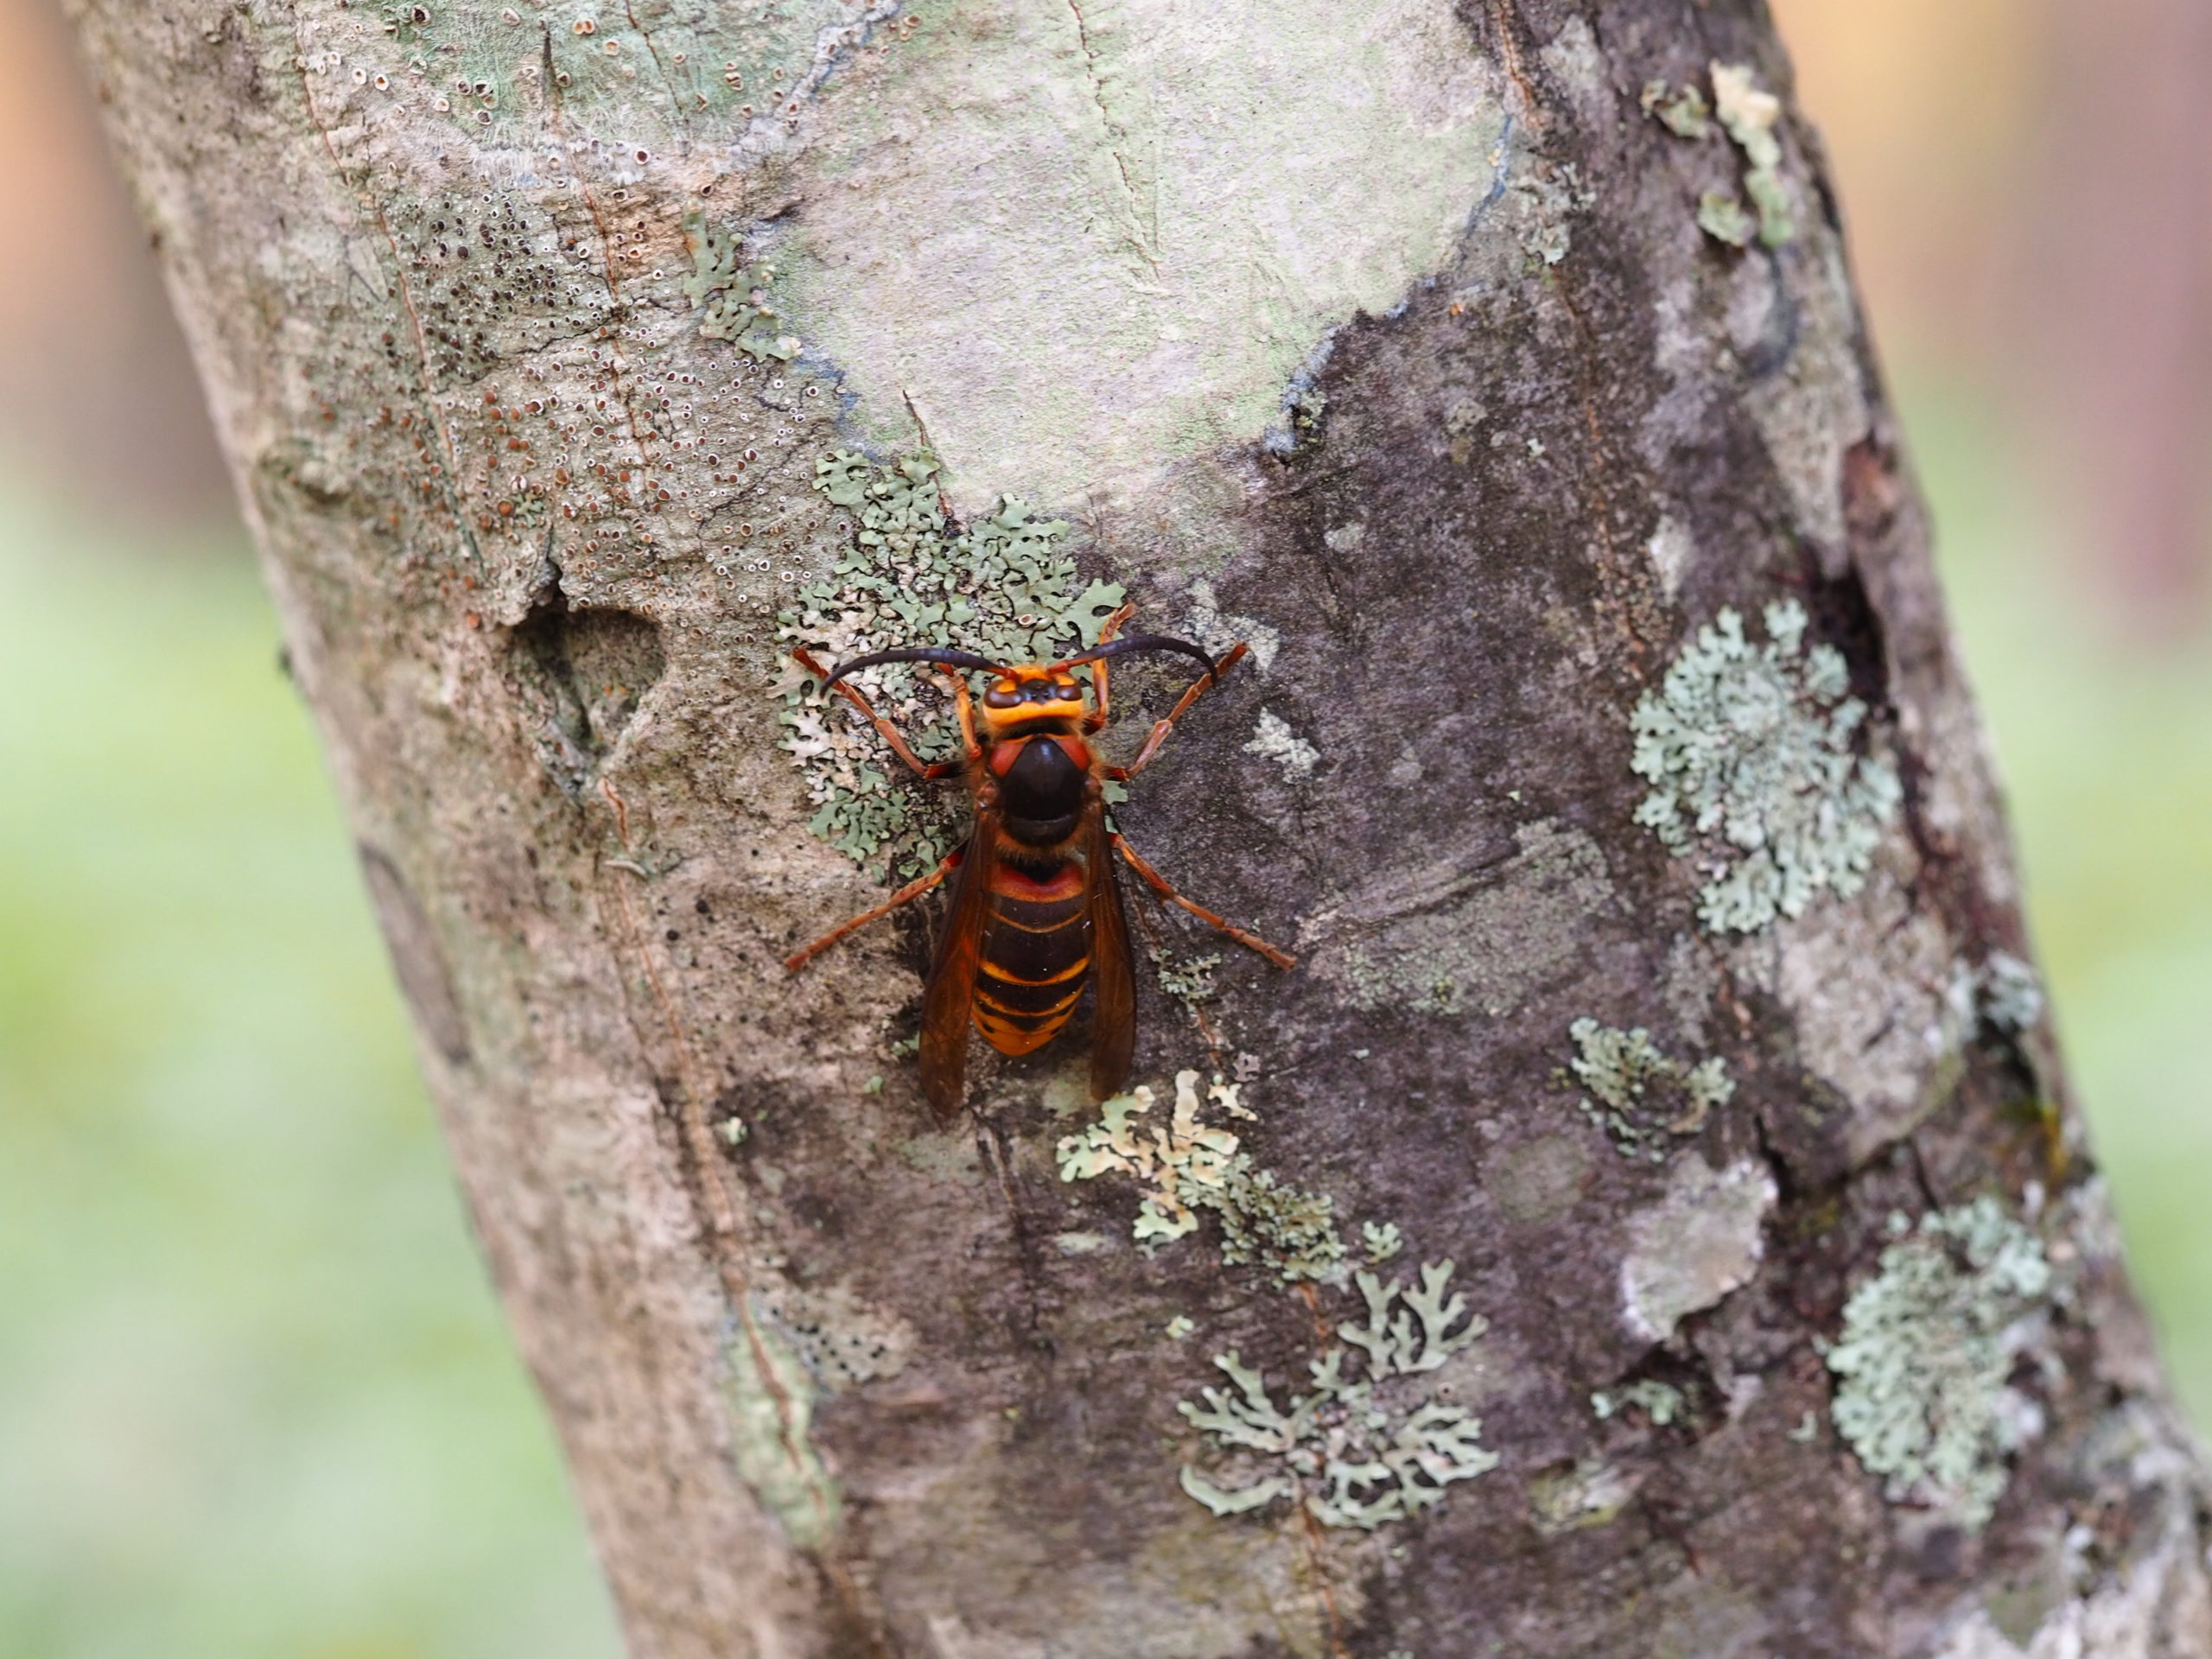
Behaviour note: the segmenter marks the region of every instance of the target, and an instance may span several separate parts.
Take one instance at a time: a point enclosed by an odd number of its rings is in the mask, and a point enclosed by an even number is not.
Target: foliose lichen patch
[[[1702,140],[1712,135],[1711,106],[1701,89],[1693,84],[1675,92],[1663,79],[1647,81],[1641,92],[1640,105],[1644,114],[1657,119],[1679,138]]]
[[[1605,1421],[1630,1408],[1643,1411],[1653,1427],[1668,1427],[1686,1414],[1688,1402],[1680,1389],[1662,1381],[1646,1378],[1618,1389],[1596,1391],[1589,1397],[1593,1415]]]
[[[1189,1496],[1221,1516],[1244,1513],[1289,1497],[1324,1525],[1372,1529],[1440,1503],[1445,1486],[1494,1467],[1498,1458],[1479,1446],[1479,1421],[1438,1399],[1435,1387],[1403,1381],[1436,1371],[1487,1329],[1448,1288],[1452,1262],[1428,1263],[1410,1288],[1362,1269],[1352,1273],[1367,1318],[1337,1328],[1340,1342],[1308,1363],[1312,1389],[1278,1407],[1262,1376],[1232,1351],[1214,1359],[1235,1387],[1202,1389],[1204,1403],[1178,1406],[1228,1462],[1211,1471],[1185,1465],[1180,1483]],[[1147,1184],[1132,1232],[1147,1254],[1198,1230],[1202,1210],[1219,1220],[1224,1264],[1256,1267],[1283,1285],[1344,1284],[1346,1248],[1336,1228],[1332,1198],[1289,1187],[1255,1164],[1233,1132],[1203,1122],[1197,1071],[1178,1073],[1174,1109],[1165,1125],[1148,1117],[1156,1099],[1148,1085],[1103,1103],[1100,1121],[1060,1140],[1056,1151],[1064,1181],[1125,1173]],[[1403,1236],[1394,1224],[1368,1222],[1361,1232],[1369,1259],[1380,1263],[1403,1249]],[[1236,1085],[1215,1079],[1207,1096],[1230,1117],[1252,1119]],[[1166,1329],[1179,1341],[1196,1327],[1179,1314]]]
[[[1609,1524],[1618,1518],[1642,1484],[1642,1477],[1599,1461],[1586,1460],[1536,1475],[1529,1483],[1530,1517],[1541,1535],[1554,1536]]]
[[[2032,1335],[2032,1319],[2051,1289],[2052,1270],[2039,1236],[1986,1195],[1965,1205],[1923,1216],[1916,1224],[1898,1214],[1890,1224],[1898,1240],[1884,1249],[1877,1274],[1855,1292],[1846,1306],[1841,1337],[1827,1354],[1827,1366],[1840,1381],[1830,1411],[1834,1426],[1868,1471],[1883,1478],[1891,1500],[1939,1504],[1972,1529],[1987,1522],[2009,1479],[2006,1458],[2031,1435],[2038,1414],[2031,1402],[2006,1386],[2015,1362]]]
[[[1794,239],[1798,231],[1789,208],[1781,174],[1782,149],[1775,131],[1783,110],[1778,97],[1758,88],[1751,67],[1715,63],[1711,66],[1715,111],[1721,125],[1745,157],[1745,191],[1757,213],[1756,228],[1759,241],[1769,248],[1782,246]],[[1742,246],[1750,240],[1748,235],[1731,239]],[[1702,205],[1700,223],[1707,223]]]
[[[1212,582],[1201,576],[1190,582],[1185,631],[1190,638],[1217,656],[1241,642],[1249,646],[1253,664],[1263,674],[1269,671],[1282,641],[1278,631],[1256,617],[1224,613]]]
[[[1318,751],[1309,741],[1297,735],[1287,723],[1270,710],[1262,709],[1252,738],[1243,746],[1244,752],[1275,760],[1281,766],[1286,777],[1293,779],[1310,777],[1319,758]]]
[[[1698,1134],[1713,1110],[1732,1099],[1735,1086],[1719,1057],[1711,1057],[1691,1065],[1669,1056],[1657,1047],[1644,1027],[1621,1030],[1586,1017],[1573,1021],[1568,1032],[1579,1052],[1568,1069],[1587,1091],[1579,1102],[1583,1113],[1607,1134],[1622,1156],[1662,1162],[1680,1140]]]
[[[1799,229],[1791,211],[1781,169],[1783,152],[1775,131],[1783,111],[1779,98],[1759,88],[1750,66],[1713,63],[1709,67],[1714,95],[1710,105],[1695,85],[1673,92],[1664,80],[1652,80],[1643,88],[1640,107],[1677,137],[1700,142],[1713,136],[1715,120],[1745,156],[1744,195],[1750,199],[1750,207],[1732,190],[1710,190],[1701,195],[1698,213],[1699,226],[1715,238],[1737,248],[1748,247],[1755,238],[1769,249],[1794,241]]]
[[[1084,582],[1063,544],[1067,522],[1038,518],[1021,502],[1004,499],[991,513],[964,530],[952,523],[938,492],[937,461],[924,453],[883,464],[842,449],[817,461],[815,487],[842,512],[850,539],[829,575],[803,587],[779,619],[779,639],[815,648],[831,660],[897,646],[947,645],[1013,663],[1047,660],[1094,643],[1125,592],[1118,583]],[[809,829],[858,862],[910,876],[931,869],[959,840],[958,802],[918,788],[858,713],[792,666],[779,684],[785,747],[803,772],[815,810]],[[950,758],[957,744],[949,697],[936,676],[902,663],[864,669],[851,678],[880,712],[899,725],[925,760]]]
[[[1154,1250],[1197,1231],[1201,1210],[1214,1214],[1221,1227],[1223,1259],[1230,1266],[1257,1266],[1285,1284],[1338,1278],[1347,1249],[1336,1226],[1333,1198],[1289,1186],[1256,1164],[1233,1132],[1202,1122],[1198,1071],[1185,1069],[1175,1077],[1175,1103],[1166,1123],[1149,1117],[1157,1098],[1148,1084],[1103,1103],[1099,1121],[1058,1141],[1056,1155],[1064,1181],[1088,1180],[1109,1173],[1127,1173],[1148,1185],[1131,1230],[1141,1247]],[[1206,1096],[1230,1116],[1251,1117],[1239,1099],[1240,1085],[1215,1080]]]
[[[1185,1492],[1217,1516],[1236,1515],[1288,1499],[1324,1526],[1372,1530],[1441,1503],[1448,1486],[1497,1467],[1498,1456],[1480,1445],[1480,1420],[1438,1399],[1428,1376],[1483,1335],[1487,1322],[1467,1313],[1464,1297],[1448,1291],[1453,1262],[1426,1264],[1413,1287],[1362,1271],[1355,1276],[1366,1306],[1365,1321],[1338,1326],[1340,1343],[1309,1363],[1310,1389],[1279,1405],[1262,1374],[1231,1351],[1215,1357],[1230,1388],[1205,1387],[1200,1402],[1182,1402],[1178,1408],[1216,1455],[1206,1470],[1185,1464],[1179,1475]]]
[[[732,341],[754,360],[787,362],[798,355],[802,341],[787,329],[785,313],[772,296],[779,271],[764,257],[748,261],[743,235],[713,225],[696,214],[688,217],[684,228],[694,254],[694,272],[681,282],[682,289],[701,315],[699,331],[706,338]]]
[[[1224,959],[1220,952],[1203,952],[1177,960],[1163,947],[1151,947],[1147,954],[1154,965],[1157,982],[1163,993],[1183,1006],[1196,1020],[1203,1005],[1214,1000],[1220,992],[1216,973]]]
[[[1854,749],[1868,711],[1849,691],[1846,661],[1831,645],[1806,645],[1807,613],[1795,600],[1766,607],[1767,643],[1752,645],[1735,609],[1725,608],[1674,661],[1658,692],[1644,694],[1634,711],[1632,770],[1655,785],[1634,815],[1677,856],[1696,859],[1709,878],[1700,892],[1698,917],[1711,932],[1751,932],[1783,916],[1798,917],[1824,890],[1847,896],[1859,890],[1876,849],[1902,798],[1897,774],[1888,757]]]

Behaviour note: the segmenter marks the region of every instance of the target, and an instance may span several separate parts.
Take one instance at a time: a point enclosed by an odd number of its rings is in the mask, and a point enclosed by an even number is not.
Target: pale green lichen
[[[1402,1236],[1395,1224],[1367,1222],[1362,1224],[1363,1246],[1369,1260],[1378,1263],[1393,1258],[1402,1252],[1403,1246]]]
[[[1574,1020],[1568,1031],[1579,1051],[1568,1068],[1587,1091],[1580,1103],[1583,1113],[1607,1134],[1622,1156],[1663,1162],[1677,1139],[1699,1134],[1711,1112],[1733,1097],[1734,1085],[1721,1058],[1711,1057],[1691,1066],[1662,1052],[1643,1027],[1624,1030],[1603,1026],[1587,1017]]]
[[[1709,190],[1700,194],[1696,218],[1699,227],[1721,242],[1740,248],[1748,245],[1758,230],[1757,221],[1736,195],[1728,191]]]
[[[1565,1468],[1538,1474],[1529,1481],[1530,1516],[1540,1533],[1551,1537],[1610,1524],[1618,1519],[1635,1494],[1638,1484],[1621,1470],[1601,1462],[1585,1460]]]
[[[1687,1414],[1687,1401],[1679,1389],[1656,1379],[1641,1379],[1621,1389],[1597,1391],[1589,1397],[1593,1414],[1601,1421],[1608,1420],[1624,1409],[1632,1408],[1642,1410],[1654,1427],[1668,1427]]]
[[[1333,1199],[1283,1185],[1271,1172],[1257,1167],[1234,1133],[1201,1122],[1198,1071],[1178,1072],[1174,1108],[1166,1123],[1149,1116],[1157,1098],[1148,1084],[1103,1103],[1099,1121],[1058,1141],[1056,1154],[1063,1181],[1089,1180],[1108,1173],[1126,1173],[1150,1185],[1132,1228],[1134,1238],[1149,1252],[1197,1231],[1200,1211],[1213,1213],[1220,1224],[1224,1263],[1259,1266],[1286,1283],[1326,1279],[1335,1274],[1347,1252],[1335,1225]],[[1215,1080],[1207,1096],[1231,1117],[1252,1117],[1239,1098],[1240,1085]]]
[[[2044,998],[2039,979],[2031,965],[2008,952],[1997,951],[1987,959],[1975,976],[1974,987],[1980,1016],[1998,1032],[2008,1036],[2015,1036],[2040,1022],[2044,1008]]]
[[[1715,238],[1737,248],[1749,247],[1754,239],[1771,249],[1794,241],[1798,232],[1782,175],[1783,149],[1776,132],[1783,111],[1779,98],[1758,88],[1749,65],[1710,65],[1713,97],[1710,105],[1700,90],[1693,86],[1673,93],[1664,80],[1654,80],[1643,86],[1640,107],[1680,137],[1700,142],[1713,136],[1714,120],[1743,154],[1746,164],[1743,186],[1749,207],[1732,190],[1708,190],[1700,196],[1698,225]]]
[[[1658,120],[1678,137],[1699,141],[1711,136],[1711,108],[1701,90],[1693,85],[1673,93],[1665,79],[1653,79],[1643,86],[1639,102],[1643,113]]]
[[[1339,1326],[1342,1343],[1309,1363],[1310,1389],[1278,1406],[1262,1376],[1232,1351],[1215,1357],[1232,1387],[1202,1389],[1202,1403],[1182,1402],[1178,1408],[1224,1461],[1211,1473],[1185,1464],[1179,1475],[1184,1491],[1217,1516],[1236,1515],[1288,1499],[1325,1526],[1372,1530],[1437,1505],[1451,1484],[1476,1477],[1497,1465],[1498,1457],[1480,1445],[1480,1420],[1436,1398],[1433,1385],[1408,1381],[1438,1370],[1484,1332],[1487,1322],[1468,1315],[1464,1297],[1448,1291],[1454,1264],[1447,1261],[1424,1266],[1416,1287],[1362,1272],[1355,1276],[1367,1307],[1366,1322]],[[1354,1348],[1361,1352],[1357,1376],[1345,1374]]]
[[[1235,1134],[1199,1122],[1196,1071],[1179,1073],[1176,1103],[1168,1122],[1147,1121],[1156,1096],[1148,1084],[1103,1102],[1099,1122],[1059,1140],[1055,1154],[1064,1182],[1093,1179],[1109,1173],[1128,1173],[1154,1187],[1141,1202],[1132,1234],[1141,1243],[1154,1246],[1187,1236],[1198,1227],[1198,1208],[1211,1206],[1212,1198],[1226,1189],[1230,1165],[1243,1155]]]
[[[1285,1283],[1327,1279],[1337,1272],[1346,1249],[1333,1224],[1334,1198],[1282,1185],[1270,1171],[1252,1167],[1248,1160],[1232,1166],[1228,1181],[1214,1206],[1223,1230],[1222,1259],[1230,1266],[1255,1265]]]
[[[1700,891],[1699,917],[1707,931],[1749,932],[1802,912],[1823,892],[1857,893],[1902,796],[1896,769],[1885,756],[1853,752],[1867,710],[1848,690],[1847,665],[1834,647],[1805,645],[1806,612],[1794,599],[1766,607],[1767,643],[1751,645],[1738,612],[1725,607],[1670,665],[1660,691],[1643,695],[1634,711],[1632,769],[1655,786],[1634,815],[1677,856],[1695,857],[1711,877]]]
[[[1288,724],[1273,712],[1263,709],[1260,712],[1253,737],[1243,746],[1244,752],[1275,760],[1281,765],[1287,777],[1294,779],[1310,777],[1319,760],[1319,753],[1312,743],[1296,735]]]
[[[1571,246],[1571,236],[1566,226],[1554,223],[1535,226],[1522,235],[1521,244],[1525,252],[1548,266],[1559,264],[1564,259]]]
[[[686,220],[685,229],[693,251],[694,271],[680,283],[694,309],[702,312],[699,332],[707,338],[733,341],[755,360],[789,361],[799,353],[800,340],[781,327],[786,316],[770,296],[779,270],[766,260],[747,262],[742,235],[715,226],[695,214]]]
[[[849,516],[852,541],[827,577],[803,587],[779,620],[780,639],[810,646],[834,659],[903,645],[955,646],[1003,662],[1039,662],[1095,642],[1124,594],[1119,584],[1084,581],[1060,544],[1068,524],[1037,518],[1011,499],[964,531],[950,522],[938,489],[936,461],[919,454],[886,466],[842,450],[817,461],[816,488]],[[827,696],[794,665],[778,688],[783,698],[784,743],[803,772],[815,810],[809,829],[855,861],[911,876],[931,868],[960,839],[957,800],[911,787],[905,768],[843,700]],[[852,682],[905,732],[924,759],[945,759],[954,751],[949,699],[936,676],[902,663],[862,670]]]
[[[1148,951],[1161,992],[1180,1003],[1195,1016],[1198,1006],[1212,1000],[1219,994],[1215,975],[1224,958],[1219,952],[1200,954],[1175,963],[1162,948],[1154,947]]]
[[[1758,88],[1750,66],[1714,63],[1710,67],[1716,117],[1746,158],[1745,190],[1757,213],[1758,240],[1767,247],[1778,247],[1793,240],[1797,232],[1781,175],[1782,149],[1775,131],[1783,111],[1779,98]]]
[[[2024,1440],[2034,1409],[2005,1385],[2052,1283],[2049,1260],[2037,1236],[1986,1195],[1966,1205],[1923,1216],[1916,1226],[1901,1216],[1891,1218],[1897,1241],[1884,1249],[1877,1274],[1854,1292],[1846,1307],[1841,1337],[1827,1354],[1827,1367],[1840,1379],[1830,1412],[1835,1428],[1869,1471],[1884,1478],[1889,1497],[1941,1506],[1974,1529],[1988,1521],[2010,1478],[2005,1460]]]
[[[1224,613],[1211,581],[1202,577],[1192,580],[1189,588],[1190,607],[1185,623],[1186,635],[1217,657],[1241,642],[1249,647],[1253,662],[1262,674],[1269,671],[1281,644],[1279,632],[1254,616]]]
[[[1962,960],[1953,963],[1943,1000],[1945,1043],[1954,1046],[1981,1029],[2007,1041],[2015,1041],[2043,1020],[2046,1002],[2039,977],[2031,964],[2007,951],[1994,951],[1977,968]]]
[[[799,1355],[757,1321],[747,1321],[726,1340],[724,1394],[730,1420],[732,1455],[741,1479],[779,1520],[793,1544],[811,1549],[829,1541],[840,1508],[836,1486],[809,1438],[817,1385]]]

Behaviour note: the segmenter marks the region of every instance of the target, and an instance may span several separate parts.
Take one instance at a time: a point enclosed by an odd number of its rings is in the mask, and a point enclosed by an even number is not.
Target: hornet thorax
[[[1008,671],[986,690],[981,700],[982,768],[995,785],[1002,830],[1022,850],[1043,854],[1058,849],[1077,831],[1092,787],[1093,756],[1083,736],[1086,710],[1080,687],[1070,674],[1027,664]]]

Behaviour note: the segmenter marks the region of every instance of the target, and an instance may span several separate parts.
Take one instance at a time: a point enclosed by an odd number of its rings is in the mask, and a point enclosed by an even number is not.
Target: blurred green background
[[[543,1423],[469,1244],[349,847],[302,708],[278,670],[273,620],[236,533],[187,545],[72,518],[17,478],[0,490],[0,1651],[13,1656],[288,1657],[611,1655],[614,1634]]]
[[[442,1159],[347,842],[215,464],[185,365],[44,0],[0,0],[43,54],[0,67],[0,143],[35,135],[50,164],[0,180],[0,1653],[130,1659],[480,1659],[613,1655],[617,1638],[542,1414],[506,1343]],[[1778,7],[1853,208],[1857,251],[1940,528],[1940,553],[2016,813],[2036,933],[2076,1080],[2181,1387],[2202,1423],[2212,1414],[2212,645],[2203,610],[2206,414],[2203,319],[2104,273],[2035,256],[2050,173],[2036,133],[2069,24],[2034,0],[1790,0]],[[2164,166],[2171,137],[2120,118],[2090,143],[2140,143],[2138,168]],[[2189,0],[2117,0],[2152,18]],[[2145,185],[2160,229],[2181,210]]]

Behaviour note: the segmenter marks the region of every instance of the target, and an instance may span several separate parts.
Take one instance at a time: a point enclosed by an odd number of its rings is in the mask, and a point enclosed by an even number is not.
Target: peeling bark
[[[969,1656],[2178,1655],[2211,1651],[2200,1473],[2167,1397],[2035,995],[2000,810],[1819,160],[1762,9],[1729,0],[1382,0],[1362,5],[632,4],[76,0],[93,75],[168,272],[360,849],[486,1257],[556,1427],[638,1655]],[[805,707],[781,662],[786,639],[876,639],[931,575],[854,539],[870,499],[817,489],[833,450],[850,486],[900,476],[938,551],[1015,497],[1069,528],[1007,530],[1128,591],[1144,626],[1266,646],[1190,716],[1119,817],[1185,889],[1302,952],[1287,976],[1136,901],[1163,972],[1142,975],[1138,1097],[1104,1116],[1083,1096],[1080,1042],[975,1068],[965,1122],[933,1129],[910,1060],[926,929],[882,926],[791,977],[779,959],[877,890],[806,826],[830,797],[785,747],[813,716],[832,756],[859,741]],[[878,619],[777,614],[840,563],[887,573]],[[1116,680],[1132,723],[1179,689],[1163,671]],[[1699,137],[1714,64],[1749,67]],[[861,806],[910,798],[849,769]],[[1694,802],[1662,838],[1648,799]]]

